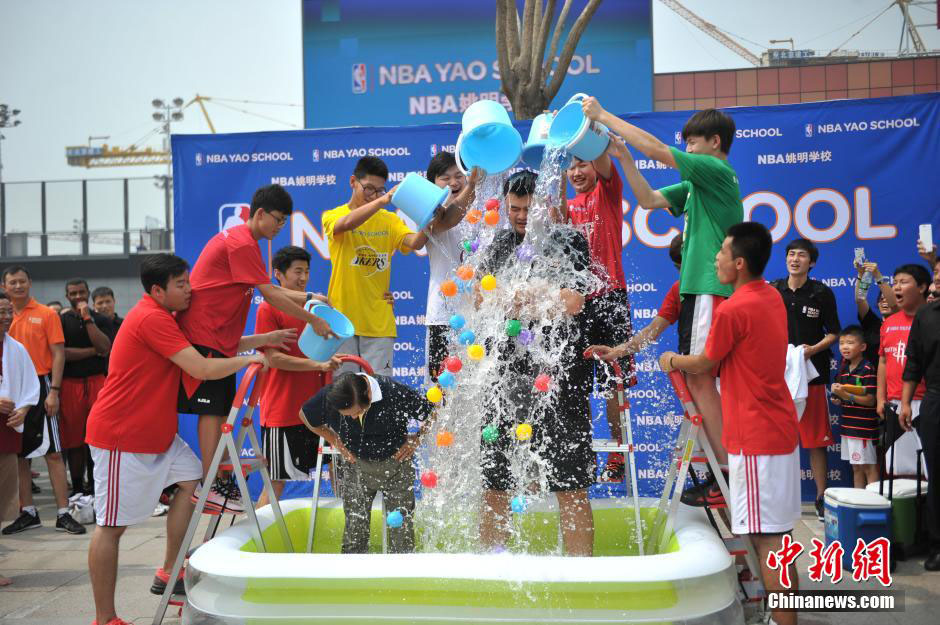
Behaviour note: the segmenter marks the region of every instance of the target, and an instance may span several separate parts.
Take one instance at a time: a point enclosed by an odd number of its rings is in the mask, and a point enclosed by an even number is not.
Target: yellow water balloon
[[[479,360],[483,358],[485,354],[485,350],[480,344],[474,344],[469,346],[467,351],[470,358],[474,360]]]
[[[492,274],[488,274],[483,276],[481,280],[481,286],[483,290],[490,291],[496,287],[496,279]]]
[[[436,386],[433,386],[428,389],[426,393],[426,397],[429,401],[433,403],[439,403],[442,399],[442,392],[440,388]]]
[[[516,431],[516,436],[519,441],[525,441],[531,439],[532,435],[532,426],[524,423],[517,426]]]

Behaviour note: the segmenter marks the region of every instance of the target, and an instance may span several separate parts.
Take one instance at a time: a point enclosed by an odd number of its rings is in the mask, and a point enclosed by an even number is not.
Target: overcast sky
[[[210,104],[210,113],[218,132],[284,129],[303,125],[300,0],[164,0],[157,2],[118,0],[75,2],[64,0],[0,0],[0,101],[22,110],[20,128],[6,129],[2,149],[4,181],[158,175],[166,171],[161,166],[88,170],[66,166],[64,146],[86,144],[90,135],[109,135],[112,146],[138,142],[153,129],[151,101],[154,97],[191,99],[196,93],[223,98],[289,103],[296,107],[229,104],[286,122],[277,123]],[[773,39],[794,39],[796,47],[826,51],[841,44],[888,5],[890,0],[733,0],[684,0],[685,6],[733,35],[757,55]],[[656,73],[745,67],[748,63],[655,0],[653,7],[655,69]],[[901,29],[900,12],[895,6],[843,47],[896,52]],[[148,180],[135,185],[135,191],[161,220],[161,192]],[[204,118],[193,106],[173,132],[196,133],[208,131]],[[936,23],[935,3],[928,9],[913,7],[916,22]],[[940,49],[940,32],[935,27],[920,29],[929,48]],[[73,190],[62,184],[62,200],[50,190],[50,207],[66,202]],[[9,215],[9,227],[32,225],[32,216]],[[160,147],[159,136],[152,136],[143,144]],[[142,226],[143,213],[131,218]]]

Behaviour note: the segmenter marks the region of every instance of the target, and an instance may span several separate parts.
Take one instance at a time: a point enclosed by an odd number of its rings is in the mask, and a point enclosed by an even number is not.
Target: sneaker
[[[34,515],[24,511],[22,511],[19,517],[6,527],[2,529],[2,535],[12,535],[27,530],[41,527],[41,523],[39,518],[38,513]]]
[[[604,482],[623,482],[625,475],[625,462],[623,453],[617,452],[611,452],[608,456],[605,466],[600,475],[599,481]]]
[[[63,531],[75,535],[85,534],[87,532],[86,528],[79,523],[78,523],[69,513],[58,515],[55,527],[55,531]]]
[[[683,504],[695,507],[716,506],[726,505],[726,502],[719,485],[713,474],[709,472],[707,480],[696,485],[688,488],[682,492],[681,499]],[[728,474],[723,472],[727,484],[728,478]]]
[[[41,493],[41,488],[32,481],[31,484],[31,490],[32,494],[37,494]]]
[[[825,513],[824,498],[820,497],[815,500],[815,507],[817,519],[822,522],[825,520]]]
[[[209,513],[218,514],[223,512],[232,513],[241,513],[245,511],[237,485],[233,479],[228,479],[216,478],[210,489],[205,507],[205,511]],[[200,491],[196,490],[192,497],[192,501],[196,503],[200,495]]]
[[[163,595],[169,580],[169,574],[162,567],[157,570],[150,589],[150,593],[157,595]],[[173,589],[173,594],[178,595],[185,595],[184,574],[185,566],[180,572]]]
[[[103,625],[131,625],[131,624],[118,617],[115,617]],[[98,620],[94,620],[91,625],[98,625]]]
[[[167,514],[170,507],[162,503],[158,503],[155,507],[154,511],[152,513],[151,517],[158,517],[163,516]]]

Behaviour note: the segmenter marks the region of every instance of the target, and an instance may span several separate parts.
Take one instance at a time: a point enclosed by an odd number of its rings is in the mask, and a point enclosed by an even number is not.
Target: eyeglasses
[[[357,181],[362,188],[363,194],[367,197],[373,197],[377,195],[383,195],[386,193],[386,189],[383,187],[376,187],[370,184],[364,184],[358,180]]]
[[[266,215],[270,216],[274,220],[278,228],[282,227],[286,224],[287,220],[286,216],[278,218],[274,216],[274,214],[267,211],[264,211]]]

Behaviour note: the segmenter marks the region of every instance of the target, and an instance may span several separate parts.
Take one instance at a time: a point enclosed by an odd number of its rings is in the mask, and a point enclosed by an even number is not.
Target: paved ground
[[[14,579],[14,585],[0,589],[0,625],[88,625],[94,617],[86,559],[89,535],[73,536],[54,531],[54,505],[48,480],[44,476],[36,481],[44,491],[35,498],[45,527],[0,539],[0,573]],[[153,575],[164,555],[164,518],[156,518],[129,530],[123,537],[117,593],[118,614],[127,621],[137,624],[150,622],[159,599],[148,592]],[[894,576],[894,589],[906,591],[906,611],[902,613],[809,613],[801,616],[801,623],[808,625],[936,625],[940,609],[940,573],[925,573],[921,558],[900,562]],[[795,538],[807,546],[812,536],[822,537],[822,526],[806,508],[803,521],[797,529]],[[806,580],[807,557],[803,556],[798,563],[803,588],[814,586]],[[861,587],[850,580],[840,585],[847,588]],[[166,623],[178,623],[174,610]]]

